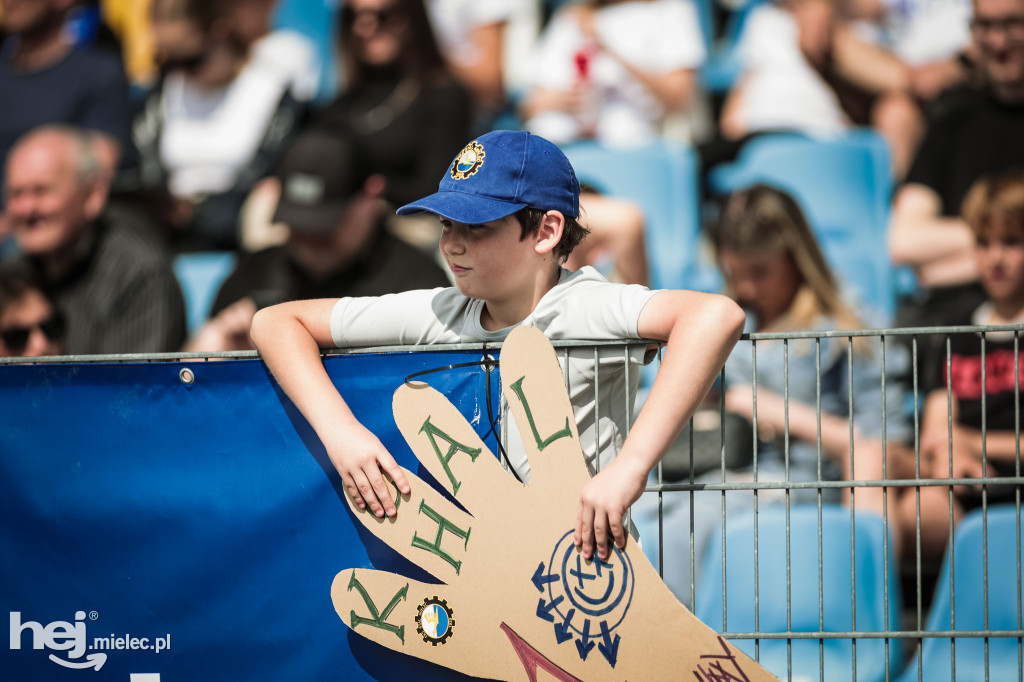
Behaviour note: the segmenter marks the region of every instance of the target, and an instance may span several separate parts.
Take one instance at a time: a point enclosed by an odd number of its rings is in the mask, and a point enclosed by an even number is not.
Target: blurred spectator
[[[941,349],[925,370],[922,389],[926,394],[921,430],[921,478],[966,478],[1014,476],[1019,437],[1016,387],[1024,384],[1024,365],[1017,357],[1020,344],[1011,332],[990,332],[983,334],[950,334],[947,366],[945,336],[939,342]],[[961,314],[954,312],[941,323],[949,325],[1024,325],[1024,169],[985,177],[970,189],[964,203],[964,218],[975,240],[972,252],[987,299],[972,311]],[[939,557],[946,543],[950,524],[950,495],[947,487],[923,487],[920,491],[921,552],[927,557]],[[952,518],[958,522],[965,512],[983,505],[986,499],[980,485],[954,487]],[[916,539],[916,495],[909,488],[902,499],[900,515],[904,542],[911,546]],[[987,504],[1014,501],[1017,485],[987,485]]]
[[[0,159],[4,159],[17,139],[39,125],[57,123],[73,125],[93,132],[96,157],[105,173],[112,175],[129,140],[129,113],[128,93],[122,65],[117,55],[85,46],[75,48],[65,32],[65,20],[75,0],[0,0],[0,27],[8,36],[0,49],[0,142]]]
[[[42,283],[31,269],[16,265],[0,266],[0,357],[34,357],[60,355],[64,352],[64,321]]]
[[[581,222],[590,232],[571,253],[565,264],[566,270],[575,271],[585,265],[591,265],[608,274],[608,279],[629,284],[649,285],[649,270],[646,251],[646,223],[642,208],[631,201],[602,195],[583,185],[580,196]]]
[[[124,224],[123,215],[105,210],[108,180],[100,169],[90,137],[75,128],[51,126],[35,130],[16,143],[6,163],[6,216],[24,258],[51,291],[67,323],[67,353],[76,354],[176,351],[183,339],[185,327],[183,298],[166,254],[159,243],[146,238],[146,231],[133,224]]]
[[[243,256],[236,270],[228,277],[218,294],[213,307],[213,318],[199,331],[187,349],[207,351],[252,349],[247,332],[256,309],[285,301],[346,296],[376,296],[400,291],[448,286],[448,278],[442,269],[426,254],[391,235],[384,227],[390,211],[383,200],[385,181],[382,176],[369,173],[356,148],[347,138],[319,131],[301,133],[287,149],[277,170],[283,192],[273,220],[290,226],[287,243]]]
[[[381,173],[387,179],[386,198],[395,205],[404,205],[436,190],[438,169],[447,167],[469,136],[472,107],[468,92],[456,81],[446,67],[421,0],[345,0],[340,27],[340,46],[347,78],[347,90],[320,114],[317,123],[357,139],[361,147],[359,153],[372,173]]]
[[[952,85],[961,84],[966,78],[968,65],[973,58],[971,49],[970,26],[971,0],[855,0],[850,3],[854,18],[867,22],[868,34],[874,41],[888,49],[908,67],[911,92],[921,100],[929,101]],[[863,28],[863,22],[857,28]]]
[[[280,56],[294,45],[291,40],[277,41],[273,34],[258,40],[251,53],[247,41],[232,28],[234,4],[221,0],[153,0],[153,29],[163,78],[148,98],[132,129],[141,155],[141,186],[155,191],[157,216],[170,230],[178,249],[234,249],[238,242],[238,219],[241,206],[256,181],[267,175],[282,144],[296,126],[304,105],[296,96],[308,97],[313,93],[307,83],[298,82],[303,71],[292,56]]]
[[[894,175],[903,177],[922,134],[924,124],[923,113],[911,93],[910,69],[895,54],[863,36],[863,32],[848,16],[839,14],[833,0],[789,0],[775,4],[764,4],[753,10],[738,47],[743,70],[738,82],[724,103],[720,125],[723,137],[741,144],[747,136],[764,132],[795,131],[821,135],[837,134],[853,126],[873,126],[887,141],[891,150]]]
[[[512,0],[426,0],[426,5],[439,46],[449,69],[463,86],[470,90],[479,112],[494,112],[502,107],[505,101],[504,62],[506,31],[516,3]]]
[[[316,49],[311,40],[297,31],[284,29],[271,30],[272,15],[279,0],[234,0],[226,7],[228,24],[238,38],[249,49],[249,58],[259,63],[261,68],[289,85],[293,97],[299,102],[310,102],[319,89],[320,64]]]
[[[706,57],[697,11],[690,0],[596,0],[564,8],[555,14],[541,38],[536,57],[532,90],[523,101],[522,112],[527,128],[559,144],[592,137],[614,146],[639,146],[658,138],[666,114],[685,111],[693,101],[697,84],[696,71]]]
[[[882,479],[884,442],[889,477],[911,467],[913,459],[900,444],[910,437],[899,383],[887,375],[884,415],[882,405],[880,350],[866,337],[851,343],[845,338],[821,338],[820,345],[812,340],[756,342],[756,393],[752,349],[748,343],[738,344],[725,366],[724,410],[752,424],[756,397],[757,481],[823,481],[850,480],[852,470],[858,480]],[[825,331],[864,328],[865,322],[844,302],[842,293],[799,206],[788,194],[760,184],[728,196],[712,238],[727,289],[748,312],[747,332]],[[691,509],[690,493],[666,493],[663,498],[666,542],[663,553],[666,583],[684,600],[689,600],[690,564],[689,534]],[[722,493],[696,493],[693,498],[693,550],[697,567],[721,517]],[[746,450],[748,464],[728,472],[729,481],[753,481],[750,440],[736,443],[737,433],[751,433],[746,428],[725,434],[726,447]],[[782,495],[764,489],[757,498],[761,504],[817,501],[818,489],[805,489]],[[857,489],[856,508],[882,510],[882,489]],[[726,493],[727,510],[749,509],[754,501],[749,491]],[[886,346],[886,373],[896,375],[905,368],[906,355]],[[657,499],[634,514],[653,535],[657,522]],[[828,487],[820,492],[823,503],[847,500],[850,492]],[[699,482],[721,482],[721,471],[717,468],[695,479]]]
[[[949,311],[973,311],[985,296],[977,284],[977,263],[973,255],[974,238],[959,214],[962,201],[970,185],[982,175],[1024,165],[1024,0],[975,0],[971,26],[981,85],[961,87],[947,92],[935,103],[935,114],[905,182],[896,195],[890,224],[889,249],[894,263],[913,267],[921,291],[914,297],[903,302],[897,315],[898,326],[931,326],[948,317]]]

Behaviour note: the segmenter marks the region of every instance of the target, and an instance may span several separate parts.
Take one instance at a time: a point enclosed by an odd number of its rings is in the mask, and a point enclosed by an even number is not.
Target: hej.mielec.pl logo
[[[171,641],[170,633],[163,637],[147,638],[113,635],[93,638],[90,643],[86,631],[86,619],[97,620],[98,614],[94,611],[87,615],[85,611],[76,611],[74,622],[55,621],[46,625],[33,621],[22,621],[22,612],[10,612],[10,650],[22,649],[23,640],[27,638],[26,646],[38,650],[45,649],[64,653],[65,659],[51,652],[48,659],[67,668],[81,669],[92,668],[98,671],[108,659],[105,650],[146,650],[158,653],[170,649]],[[85,656],[87,650],[94,651]]]

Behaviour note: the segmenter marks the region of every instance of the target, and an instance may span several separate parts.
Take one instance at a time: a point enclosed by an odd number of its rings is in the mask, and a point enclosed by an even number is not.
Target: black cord
[[[499,366],[497,361],[488,356],[481,360],[438,367],[416,372],[405,377],[404,382],[407,386],[416,378],[434,373],[475,366],[483,366],[486,371],[486,386],[485,390],[488,421],[490,429],[488,435],[493,435],[498,446],[500,458],[520,483],[524,483],[512,463],[502,444],[501,439],[496,429],[496,420],[493,409],[491,394],[491,371]]]

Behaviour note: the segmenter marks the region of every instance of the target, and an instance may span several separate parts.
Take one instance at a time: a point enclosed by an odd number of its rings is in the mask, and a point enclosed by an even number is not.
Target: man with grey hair
[[[68,126],[44,126],[24,135],[12,148],[7,159],[5,181],[6,219],[24,258],[53,291],[57,304],[67,321],[67,353],[82,354],[174,351],[183,343],[185,329],[183,297],[173,273],[168,252],[141,226],[128,225],[114,213],[106,210],[108,177],[95,153],[96,145],[89,134]]]

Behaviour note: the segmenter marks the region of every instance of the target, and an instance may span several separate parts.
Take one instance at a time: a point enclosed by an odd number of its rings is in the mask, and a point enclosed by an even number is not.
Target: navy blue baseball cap
[[[438,192],[397,209],[398,216],[427,211],[456,222],[478,224],[500,219],[526,207],[544,210],[557,210],[567,217],[578,218],[580,186],[573,169],[563,152],[550,141],[525,131],[501,131],[489,132],[469,143],[457,156],[440,182]]]

